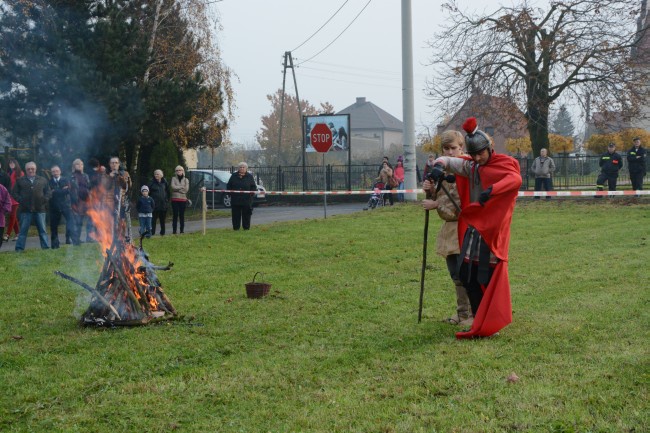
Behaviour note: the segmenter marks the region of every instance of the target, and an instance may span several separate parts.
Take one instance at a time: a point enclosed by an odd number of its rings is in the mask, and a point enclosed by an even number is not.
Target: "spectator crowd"
[[[129,197],[133,182],[117,156],[109,159],[108,169],[95,158],[89,159],[90,171],[86,173],[82,159],[75,159],[67,173],[58,165],[53,165],[45,170],[40,170],[46,177],[39,175],[37,164],[32,161],[25,164],[24,171],[17,159],[8,159],[6,171],[0,163],[0,246],[10,241],[15,242],[15,251],[24,251],[30,227],[35,225],[41,249],[58,249],[62,243],[77,246],[84,242],[95,242],[97,230],[91,217],[92,211],[108,211],[116,217],[127,241],[131,240],[130,203]],[[166,232],[166,215],[170,203],[174,211],[172,228],[175,235],[180,221],[180,234],[184,229],[184,218],[189,182],[185,177],[183,168],[179,166],[170,186],[161,170],[155,170],[149,185],[142,185],[140,198],[136,200],[141,236],[150,237],[158,230],[162,237]],[[49,220],[49,236],[46,225]]]

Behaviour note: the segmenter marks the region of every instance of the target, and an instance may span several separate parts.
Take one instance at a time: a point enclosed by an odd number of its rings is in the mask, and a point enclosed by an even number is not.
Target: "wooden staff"
[[[427,253],[429,214],[429,210],[426,210],[425,217],[423,249],[423,257],[421,275],[421,281],[418,316],[418,323],[420,323],[422,314],[423,302],[424,287]],[[448,190],[443,184],[442,178],[437,185],[435,197],[437,197],[438,193],[441,189],[445,193],[459,213],[461,212],[461,208],[451,195]],[[444,180],[451,183],[455,182],[455,177],[452,175],[447,175]],[[434,197],[431,191],[426,191],[426,198],[431,199]]]
[[[418,323],[421,323],[423,304],[423,299],[425,283],[425,276],[427,257],[428,232],[429,222],[429,210],[426,210],[425,213],[424,235],[423,238],[423,248],[422,265],[421,272],[420,291],[419,300],[418,319]],[[432,192],[428,190],[426,193],[426,199],[430,199],[433,197]]]

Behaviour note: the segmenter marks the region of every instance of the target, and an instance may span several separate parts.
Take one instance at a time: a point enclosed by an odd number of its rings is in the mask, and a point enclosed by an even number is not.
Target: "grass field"
[[[102,259],[94,244],[51,251],[0,254],[0,432],[635,432],[650,431],[648,396],[649,372],[650,205],[617,200],[519,201],[513,221],[509,268],[515,321],[495,338],[469,341],[454,340],[455,327],[440,321],[454,312],[455,295],[442,258],[434,254],[435,235],[441,222],[432,214],[423,323],[417,321],[424,214],[419,206],[405,205],[346,216],[254,227],[251,231],[212,230],[208,233],[154,238],[145,245],[155,263],[175,262],[173,271],[158,274],[181,319],[140,328],[101,329],[79,328],[76,318],[88,305],[85,293],[52,273],[59,269],[94,286]],[[259,270],[273,287],[271,295],[259,301],[245,298],[244,285]],[[520,378],[515,383],[506,380],[513,372]]]

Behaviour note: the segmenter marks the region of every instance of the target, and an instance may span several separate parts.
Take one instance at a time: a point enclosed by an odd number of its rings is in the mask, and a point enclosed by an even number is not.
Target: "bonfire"
[[[155,320],[163,320],[175,317],[177,313],[162,288],[155,271],[172,269],[173,263],[163,266],[157,266],[150,262],[142,246],[143,236],[138,247],[134,246],[126,234],[131,232],[126,218],[120,218],[120,200],[115,200],[116,206],[105,205],[104,194],[92,194],[88,214],[94,225],[95,231],[92,235],[94,240],[100,245],[104,259],[97,283],[94,288],[87,284],[69,275],[56,270],[55,274],[75,283],[87,290],[91,295],[89,308],[83,313],[80,321],[83,326],[128,326],[143,325]]]

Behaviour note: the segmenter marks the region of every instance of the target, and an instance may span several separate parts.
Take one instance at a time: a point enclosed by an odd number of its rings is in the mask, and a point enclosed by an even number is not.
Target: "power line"
[[[346,0],[334,13],[326,22],[302,43],[292,50],[291,49],[292,52],[297,50],[312,38],[335,17],[342,8],[347,4],[349,0]]]
[[[327,73],[337,74],[342,75],[362,77],[373,78],[388,81],[395,81],[395,78],[383,76],[364,73],[353,73],[341,71],[332,70],[316,68],[304,67],[304,66],[300,69],[307,69],[313,71]]]
[[[301,77],[305,77],[318,79],[328,81],[340,82],[352,84],[369,85],[369,84],[375,87],[383,87],[388,88],[401,89],[401,85],[374,84],[367,81],[363,82],[346,80],[320,76],[314,75],[305,74],[301,74]]]
[[[399,72],[386,72],[382,73],[380,70],[378,74],[366,73],[361,73],[349,72],[347,69],[359,69],[363,71],[364,69],[341,66],[346,69],[342,71],[336,70],[317,68],[302,66],[301,69],[305,69],[318,72],[330,73],[334,74],[350,76],[356,76],[367,77],[379,80],[386,81],[394,81],[399,78],[400,74]],[[427,78],[427,75],[417,74],[416,77],[423,80]],[[366,70],[370,71],[369,69],[365,69]]]
[[[311,60],[320,54],[332,45],[356,20],[367,7],[371,2],[373,0],[369,0],[366,4],[361,10],[347,26],[336,36],[336,38],[321,50],[306,60],[303,61],[295,65],[298,66]]]
[[[367,77],[371,76],[379,79],[388,80],[394,80],[399,77],[399,72],[395,72],[391,74],[387,73],[383,74],[375,74],[364,72],[350,72],[346,70],[344,71],[333,69],[314,68],[306,66],[302,66],[301,69],[305,69],[315,71],[332,73],[339,74],[344,74],[354,76],[362,76]]]
[[[351,69],[360,71],[364,71],[384,74],[391,75],[400,75],[402,72],[396,71],[380,70],[372,68],[367,68],[355,67],[351,66],[331,63],[314,61],[313,60],[309,63],[320,65],[336,67],[339,67],[347,69]]]

